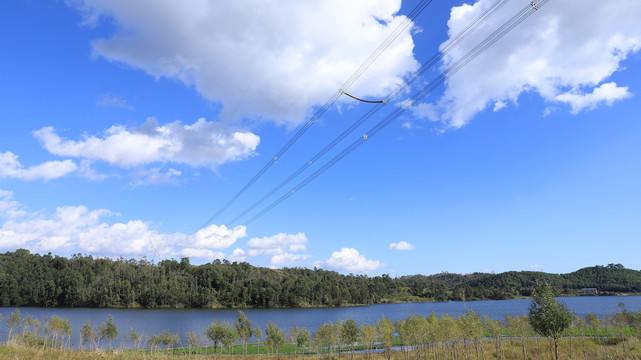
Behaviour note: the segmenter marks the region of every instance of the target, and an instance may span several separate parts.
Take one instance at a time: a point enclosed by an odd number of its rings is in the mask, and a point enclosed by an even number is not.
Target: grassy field
[[[0,345],[0,359],[41,359],[46,360],[69,359],[73,360],[104,359],[158,360],[163,359],[181,360],[194,359],[207,359],[211,358],[229,360],[236,358],[247,360],[308,359],[382,360],[386,360],[385,353],[379,352],[368,354],[360,352],[353,354],[348,353],[316,355],[315,351],[308,350],[314,354],[293,355],[293,348],[283,347],[280,355],[261,355],[251,354],[245,355],[213,354],[213,347],[202,347],[197,349],[200,354],[188,354],[188,348],[145,350],[70,350],[50,349],[44,350],[40,347],[33,347],[11,344]],[[391,353],[391,359],[400,360],[453,359],[469,360],[482,359],[488,360],[493,359],[515,360],[524,359],[523,345],[519,339],[505,339],[499,344],[491,340],[483,340],[477,348],[473,343],[449,344],[445,346],[427,347],[421,351],[396,350]],[[596,343],[592,338],[562,338],[560,350],[560,359],[593,360],[606,360],[641,359],[641,340],[634,338],[626,339],[625,348],[621,342],[605,345]],[[553,358],[549,340],[544,338],[529,338],[525,343],[525,359],[546,360]]]

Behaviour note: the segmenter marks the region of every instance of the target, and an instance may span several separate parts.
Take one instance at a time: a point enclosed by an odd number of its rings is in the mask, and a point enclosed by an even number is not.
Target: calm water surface
[[[307,328],[312,331],[318,328],[322,323],[330,321],[334,322],[351,318],[360,324],[373,323],[385,316],[394,321],[404,318],[412,314],[427,316],[433,311],[437,315],[449,314],[455,316],[463,314],[468,307],[482,315],[486,314],[492,318],[503,320],[506,313],[514,316],[527,313],[531,299],[490,301],[383,304],[360,307],[308,309],[251,309],[243,310],[255,326],[259,326],[264,331],[269,321],[273,321],[287,333],[289,328],[294,325]],[[120,334],[119,339],[112,344],[117,347],[130,347],[134,344],[122,342],[122,336],[129,333],[132,328],[140,335],[145,336],[160,333],[163,329],[174,333],[178,332],[185,344],[184,335],[190,331],[200,334],[214,321],[219,320],[233,323],[237,316],[236,310],[201,309],[168,309],[164,310],[146,309],[42,308],[26,308],[19,308],[22,316],[29,314],[41,320],[51,315],[67,318],[72,326],[73,335],[71,341],[76,346],[79,340],[78,333],[82,325],[89,320],[95,328],[111,314]],[[592,312],[601,317],[616,312],[618,303],[623,302],[629,310],[641,311],[641,296],[621,296],[617,297],[576,297],[558,298],[579,316]],[[0,308],[0,313],[5,319],[15,308]],[[4,325],[0,329],[0,336],[5,337],[7,329]]]

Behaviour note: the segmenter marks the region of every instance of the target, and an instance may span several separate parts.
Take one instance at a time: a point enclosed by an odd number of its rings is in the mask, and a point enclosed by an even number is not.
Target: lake
[[[515,316],[527,313],[531,299],[460,302],[456,301],[446,302],[383,304],[359,307],[287,309],[249,309],[243,310],[254,325],[260,327],[264,331],[269,321],[273,321],[287,334],[290,327],[294,325],[314,331],[322,323],[330,321],[335,322],[352,318],[360,325],[366,323],[371,324],[385,316],[394,321],[404,318],[412,314],[427,316],[433,311],[438,315],[448,314],[455,316],[463,314],[467,308],[471,309],[482,315],[486,314],[492,318],[503,320],[506,313]],[[41,320],[53,314],[68,319],[73,331],[71,343],[77,346],[79,339],[78,333],[82,325],[89,320],[95,328],[111,314],[119,331],[119,339],[113,342],[113,347],[132,347],[131,343],[122,341],[122,336],[129,333],[132,328],[142,337],[157,334],[164,330],[174,333],[178,332],[185,344],[184,335],[190,331],[200,334],[214,321],[219,320],[231,323],[236,321],[237,311],[224,309],[106,309],[84,308],[39,308],[21,307],[20,311],[22,316],[29,315]],[[623,302],[629,310],[641,311],[641,296],[594,296],[590,297],[567,297],[558,298],[579,316],[592,312],[601,317],[616,312],[618,303]],[[16,308],[0,308],[0,313],[5,318]],[[6,338],[7,329],[3,322],[1,329],[2,338]]]

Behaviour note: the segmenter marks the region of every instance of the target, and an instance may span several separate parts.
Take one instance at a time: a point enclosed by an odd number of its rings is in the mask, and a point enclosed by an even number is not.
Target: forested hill
[[[122,259],[114,260],[78,255],[68,258],[51,255],[39,255],[22,249],[0,255],[0,306],[124,307],[284,307],[337,306],[402,301],[425,301],[505,299],[530,295],[537,281],[546,281],[561,295],[579,295],[581,288],[594,287],[602,294],[641,293],[641,272],[625,268],[618,264],[585,268],[569,274],[553,274],[526,271],[495,274],[477,273],[465,275],[446,273],[427,276],[418,275],[393,278],[387,275],[372,277],[360,275],[343,275],[333,271],[302,268],[286,268],[278,270],[256,267],[246,263],[219,261],[198,266],[190,265],[189,259],[165,260],[155,263],[144,260]]]

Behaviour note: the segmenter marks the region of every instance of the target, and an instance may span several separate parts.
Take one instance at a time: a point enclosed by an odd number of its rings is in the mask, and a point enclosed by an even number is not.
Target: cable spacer
[[[368,135],[367,134],[363,134],[363,138],[364,140],[368,140]]]

